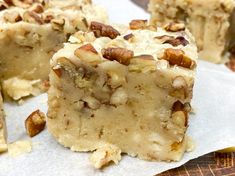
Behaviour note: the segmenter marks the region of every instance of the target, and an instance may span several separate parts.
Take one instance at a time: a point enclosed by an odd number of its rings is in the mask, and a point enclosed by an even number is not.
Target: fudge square
[[[74,151],[86,152],[94,151],[90,158],[95,167],[99,168],[111,161],[117,163],[121,158],[121,153],[125,153],[131,156],[150,161],[179,161],[187,148],[187,138],[185,134],[188,126],[188,117],[192,95],[197,57],[197,50],[191,34],[183,28],[178,32],[169,32],[161,28],[155,29],[144,20],[133,20],[128,27],[123,27],[118,30],[111,26],[92,21],[90,27],[91,32],[78,32],[71,37],[64,47],[53,56],[51,63],[50,82],[51,86],[48,92],[49,100],[48,118],[47,125],[50,132],[60,143]]]
[[[194,35],[199,51],[199,58],[215,63],[219,63],[222,62],[224,57],[226,58],[226,54],[229,48],[229,44],[232,37],[232,32],[229,28],[231,25],[231,17],[233,13],[234,7],[234,0],[182,0],[178,1],[174,0],[150,0],[149,6],[149,10],[151,13],[151,23],[154,24],[163,25],[169,22],[175,21],[180,22],[178,21],[185,22],[190,31]]]
[[[0,89],[0,153],[5,152],[7,149],[7,133],[6,128],[5,117],[3,109],[3,102],[1,94],[1,86]]]
[[[0,19],[1,23],[0,30],[0,79],[2,83],[4,94],[16,100],[31,95],[36,95],[40,93],[43,88],[44,82],[48,78],[50,67],[49,61],[53,54],[59,49],[63,47],[63,43],[67,41],[68,36],[79,30],[87,30],[87,27],[91,20],[95,20],[104,22],[107,19],[105,11],[101,7],[91,4],[90,0],[68,0],[64,1],[58,0],[41,1],[39,0],[31,1],[27,0],[23,1],[16,0],[12,1],[0,2]]]

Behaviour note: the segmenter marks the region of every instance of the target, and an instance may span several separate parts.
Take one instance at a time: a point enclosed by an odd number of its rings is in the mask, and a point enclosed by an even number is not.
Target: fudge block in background
[[[149,10],[151,13],[151,23],[156,25],[164,25],[169,22],[175,21],[180,22],[178,21],[185,22],[190,31],[194,35],[199,51],[199,58],[202,59],[207,60],[211,62],[218,63],[222,62],[222,58],[225,56],[232,37],[232,29],[229,29],[231,25],[231,19],[232,13],[234,9],[234,1],[232,0],[173,0],[150,0],[149,6]]]
[[[130,23],[130,29],[123,27],[121,34],[115,28],[92,21],[90,28],[94,33],[79,32],[73,35],[61,50],[56,53],[51,60],[50,87],[48,94],[49,98],[48,123],[48,129],[58,142],[74,151],[86,152],[95,151],[91,157],[93,163],[98,169],[110,161],[118,162],[121,158],[121,153],[126,153],[131,156],[152,161],[176,161],[180,160],[187,148],[187,139],[185,135],[188,125],[188,116],[193,88],[197,56],[197,50],[191,34],[182,26],[175,26],[178,30],[172,33],[160,28],[156,30],[143,20],[135,20]]]
[[[39,94],[44,87],[44,81],[48,79],[49,71],[49,61],[53,54],[59,49],[63,47],[63,43],[67,41],[68,37],[76,31],[81,30],[86,31],[91,20],[106,21],[107,19],[106,12],[100,7],[91,4],[90,0],[72,0],[62,1],[58,0],[42,1],[38,0],[33,2],[29,1],[23,1],[15,0],[13,1],[1,2],[0,21],[1,21],[0,32],[0,79],[2,82],[4,94],[16,100],[18,100],[23,97]]]

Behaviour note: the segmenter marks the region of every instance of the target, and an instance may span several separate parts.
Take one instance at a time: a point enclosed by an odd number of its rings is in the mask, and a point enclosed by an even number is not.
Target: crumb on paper
[[[95,168],[99,169],[108,164],[112,161],[116,164],[121,160],[121,150],[117,147],[113,145],[105,145],[99,148],[95,151],[93,153],[90,158],[91,163],[92,163]]]
[[[8,96],[12,98],[13,100],[20,100],[20,99],[31,95],[36,96],[40,94],[41,92],[39,85],[41,84],[41,80],[34,80],[30,81],[28,80],[22,79],[15,77],[14,77],[7,80],[3,81],[3,90],[6,94]],[[22,104],[24,102],[20,101],[19,102],[19,104]]]
[[[192,106],[191,109],[190,114],[191,114],[195,115],[197,112],[197,108],[196,108]]]
[[[17,141],[13,143],[10,143],[8,146],[8,152],[9,156],[14,157],[21,155],[25,153],[30,153],[32,149],[32,142],[27,140],[23,140],[21,141]]]
[[[195,142],[194,141],[191,137],[187,136],[186,138],[187,138],[186,142],[187,140],[186,149],[187,152],[191,152],[194,151],[194,150],[196,146],[195,147]]]

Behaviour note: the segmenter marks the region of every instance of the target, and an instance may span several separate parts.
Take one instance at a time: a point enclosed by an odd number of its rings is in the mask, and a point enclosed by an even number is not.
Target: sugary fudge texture
[[[222,62],[228,50],[228,46],[232,37],[232,33],[230,28],[232,13],[234,9],[234,0],[150,0],[149,6],[149,10],[151,13],[151,23],[154,24],[163,25],[169,22],[175,21],[179,22],[180,21],[184,22],[194,36],[199,50],[199,58],[206,60],[211,62],[218,63]]]
[[[51,63],[50,82],[51,86],[48,93],[49,98],[48,123],[48,129],[58,142],[74,151],[96,151],[90,158],[95,167],[99,168],[111,161],[118,162],[121,158],[120,153],[126,153],[131,156],[146,160],[155,161],[163,160],[168,161],[179,161],[186,149],[186,140],[185,133],[188,126],[188,115],[193,88],[197,55],[197,50],[191,34],[183,29],[178,32],[168,32],[162,28],[155,29],[147,24],[144,20],[135,20],[130,23],[130,27],[123,27],[120,32],[111,26],[92,22],[90,28],[93,32],[86,33],[80,32],[71,37],[68,43],[53,56]]]
[[[68,37],[76,31],[81,30],[86,31],[91,20],[106,21],[107,17],[105,12],[101,7],[93,5],[89,0],[69,0],[63,1],[59,0],[41,1],[23,1],[16,0],[12,1],[0,2],[1,7],[0,16],[0,20],[1,24],[0,29],[0,79],[2,82],[4,93],[12,98],[16,100],[31,95],[37,95],[44,87],[44,81],[48,79],[49,71],[49,61],[53,54],[59,49],[63,47],[63,43],[67,41]]]
[[[3,103],[1,93],[1,86],[0,88],[0,153],[5,152],[7,149],[7,135],[6,126],[3,108]]]

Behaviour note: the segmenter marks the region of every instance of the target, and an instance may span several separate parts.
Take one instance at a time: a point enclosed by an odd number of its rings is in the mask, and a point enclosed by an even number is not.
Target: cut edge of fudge
[[[163,25],[170,22],[184,22],[194,36],[199,50],[199,58],[205,60],[216,63],[221,63],[227,58],[227,54],[230,43],[233,38],[233,34],[232,15],[234,11],[235,2],[232,0],[221,1],[217,0],[212,0],[206,1],[200,0],[196,0],[188,1],[190,0],[175,1],[171,0],[167,1],[161,0],[150,0],[149,6],[149,10],[151,14],[151,23],[154,24]]]
[[[192,95],[197,58],[197,50],[192,35],[180,23],[173,33],[161,28],[154,29],[146,20],[133,20],[127,30],[117,30],[111,26],[96,22],[92,22],[90,28],[91,32],[78,32],[71,36],[68,43],[54,55],[51,61],[50,86],[48,93],[48,101],[47,126],[49,131],[60,144],[74,151],[85,152],[95,152],[91,155],[90,160],[96,168],[100,168],[112,161],[116,163],[121,159],[121,153],[126,153],[130,156],[152,161],[179,161],[187,149],[187,138],[185,134],[187,129]]]
[[[27,4],[28,3],[19,4],[20,1],[15,0],[16,5],[8,5],[0,11],[1,30],[0,37],[0,49],[0,69],[0,80],[2,83],[4,97],[9,97],[14,100],[19,100],[23,97],[34,96],[39,94],[48,89],[48,77],[50,68],[49,65],[49,61],[53,54],[59,49],[63,47],[63,43],[66,42],[69,36],[79,30],[87,31],[90,21],[95,20],[103,22],[107,22],[107,14],[103,7],[91,4],[91,2],[86,0],[70,0],[65,3],[61,3],[61,1],[55,0],[46,1],[47,3],[39,1]]]
[[[3,108],[3,102],[1,94],[1,86],[0,89],[0,155],[2,152],[6,152],[8,148],[7,143],[7,128],[6,130],[7,126],[6,128],[5,116]]]

